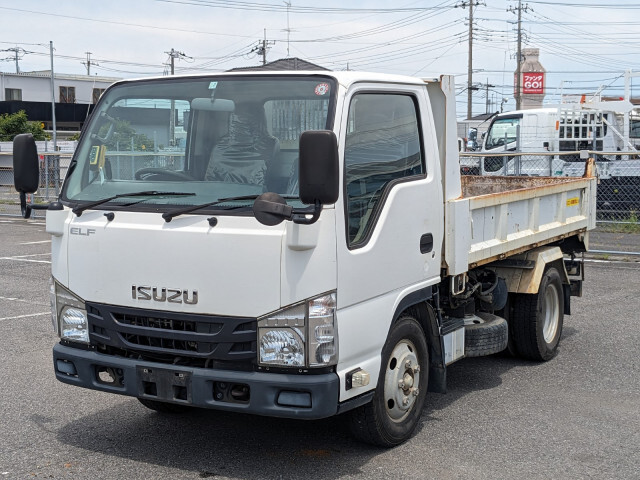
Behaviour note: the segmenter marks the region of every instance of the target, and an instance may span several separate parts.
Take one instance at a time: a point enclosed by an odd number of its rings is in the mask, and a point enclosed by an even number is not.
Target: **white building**
[[[38,72],[15,73],[0,72],[0,114],[7,113],[11,114],[23,109],[26,113],[30,121],[39,121],[44,123],[47,130],[52,129],[51,101],[51,76],[50,71],[36,71]],[[54,79],[54,92],[56,107],[56,125],[59,133],[68,132],[75,132],[79,130],[96,102],[105,89],[120,78],[96,76],[55,74]]]

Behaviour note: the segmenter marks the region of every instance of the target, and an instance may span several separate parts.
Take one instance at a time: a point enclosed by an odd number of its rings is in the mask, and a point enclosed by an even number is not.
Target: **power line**
[[[633,4],[615,4],[611,3],[593,4],[581,2],[577,3],[561,2],[552,1],[536,0],[529,0],[529,2],[533,4],[548,5],[559,6],[580,7],[581,9],[588,8],[595,8],[618,9],[640,9],[640,7],[637,3]]]
[[[230,2],[225,0],[155,0],[159,2],[207,7],[240,10],[264,11],[273,12],[283,12],[287,9],[286,5],[269,4],[253,2],[237,1]],[[319,7],[297,6],[292,5],[289,10],[294,13],[313,14],[323,13],[336,14],[351,14],[374,13],[401,13],[420,12],[439,9],[438,6],[427,7],[381,8],[352,8],[330,7]]]
[[[172,31],[186,33],[191,33],[207,35],[226,36],[233,37],[250,38],[250,35],[243,35],[201,31],[184,29],[179,29],[166,26],[149,25],[126,22],[114,21],[68,15],[57,14],[53,13],[29,10],[14,8],[0,6],[0,9],[5,10],[55,17],[59,18],[63,18],[108,24],[119,25],[131,27],[142,28],[166,31]],[[40,44],[24,44],[27,45],[42,45]]]

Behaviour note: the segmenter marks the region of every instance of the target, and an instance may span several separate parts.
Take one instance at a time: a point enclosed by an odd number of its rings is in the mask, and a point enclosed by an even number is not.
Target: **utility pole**
[[[469,5],[469,18],[468,49],[468,75],[467,98],[467,119],[472,119],[472,104],[473,82],[473,77],[472,79],[473,71],[473,7],[474,5],[473,0],[470,0]]]
[[[274,45],[276,41],[267,40],[266,33],[266,27],[264,30],[264,39],[259,41],[258,40],[258,45],[254,47],[251,51],[251,53],[256,52],[257,54],[262,56],[262,62],[265,66],[267,62],[266,59],[266,54],[268,49],[270,45]]]
[[[495,87],[495,85],[489,84],[488,78],[487,77],[486,90],[486,108],[485,113],[487,114],[489,113],[490,101],[489,92],[489,88],[491,88]]]
[[[191,58],[187,56],[182,52],[180,52],[172,48],[170,52],[164,52],[170,57],[170,61],[171,75],[175,75],[175,59],[178,58]]]
[[[15,53],[15,59],[16,69],[16,73],[20,73],[18,60],[19,60],[18,54],[19,52],[19,48],[17,47],[14,49],[13,49]]]
[[[521,29],[522,17],[522,11],[528,11],[530,7],[526,4],[523,8],[521,0],[518,0],[517,14],[518,18],[517,23],[517,43],[516,66],[515,96],[516,104],[516,110],[521,109],[521,98],[522,94],[521,89],[521,82],[522,46],[521,47],[522,40],[522,33]],[[512,6],[506,12],[516,13]]]
[[[16,69],[16,73],[20,73],[19,62],[21,53],[23,54],[26,52],[20,47],[16,46],[16,47],[6,49],[1,51],[13,52],[14,53],[14,57]],[[10,60],[10,56],[9,58],[6,58],[6,60]]]
[[[286,30],[287,34],[287,58],[290,58],[290,35],[291,31],[289,21],[289,11],[291,6],[291,2],[284,1],[285,6],[286,4],[287,10],[287,26]],[[265,38],[266,36],[266,31],[265,33]]]
[[[82,62],[82,64],[86,66],[87,70],[87,75],[90,75],[90,68],[92,64],[94,65],[95,66],[99,66],[98,64],[94,62],[92,63],[91,60],[90,55],[91,57],[92,52],[85,52],[85,53],[87,56],[87,60],[86,62]]]
[[[469,7],[468,32],[468,71],[467,94],[467,117],[469,120],[472,116],[472,92],[478,88],[473,87],[473,9],[479,5],[478,0],[463,0],[460,5],[456,4],[456,9],[459,6],[463,8]]]
[[[169,136],[169,142],[171,146],[175,145],[175,100],[171,99],[170,103]],[[175,73],[175,59],[191,58],[184,53],[176,50],[173,47],[170,52],[164,52],[169,55],[170,59],[170,69],[172,77]],[[154,145],[154,151],[157,151],[158,145]]]

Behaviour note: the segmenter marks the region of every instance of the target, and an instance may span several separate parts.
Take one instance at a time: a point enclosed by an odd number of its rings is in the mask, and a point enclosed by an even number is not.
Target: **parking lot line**
[[[0,260],[19,261],[23,262],[42,263],[46,263],[50,265],[51,261],[43,260],[38,260],[26,258],[26,257],[49,256],[52,254],[48,253],[41,253],[39,254],[35,254],[25,255],[6,257],[0,257]]]
[[[44,312],[32,314],[18,315],[19,316],[6,317],[0,318],[0,321],[18,319],[25,318],[38,316],[49,315],[52,313],[49,310],[48,312]]]
[[[45,240],[41,241],[37,241],[20,243],[20,245],[30,245],[47,243],[51,243],[51,240]]]
[[[39,302],[35,302],[31,300],[29,300],[13,297],[8,297],[0,296],[0,301],[2,300],[9,301],[25,303],[32,305],[45,305],[43,306],[49,305]]]

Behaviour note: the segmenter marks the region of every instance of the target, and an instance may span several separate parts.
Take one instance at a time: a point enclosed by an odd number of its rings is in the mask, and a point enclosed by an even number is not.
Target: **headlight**
[[[330,293],[284,309],[259,319],[258,323],[259,363],[263,365],[269,365],[291,367],[319,367],[337,364],[337,328],[335,315],[336,305],[336,293]]]
[[[56,324],[59,325],[59,334],[62,339],[83,343],[89,343],[89,336],[88,329],[87,314],[84,301],[54,281],[54,285],[55,295],[52,299],[52,305],[55,309],[57,319]]]

